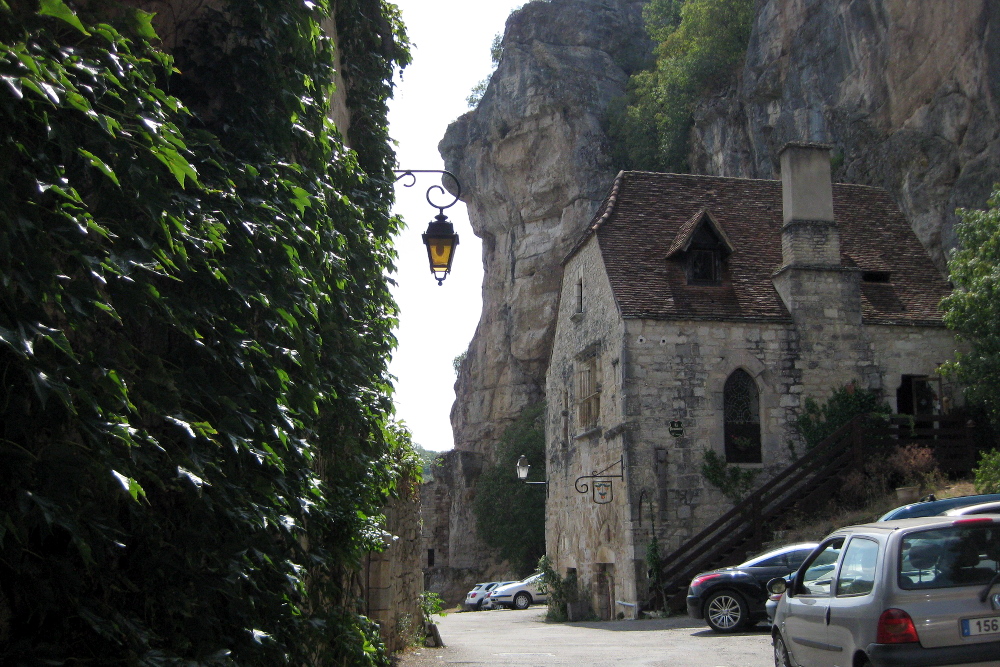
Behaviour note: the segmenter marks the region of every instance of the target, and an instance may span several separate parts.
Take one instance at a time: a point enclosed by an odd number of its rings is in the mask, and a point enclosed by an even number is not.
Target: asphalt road
[[[538,667],[571,665],[575,667],[643,666],[654,667],[772,667],[773,661],[769,635],[765,623],[745,633],[722,635],[710,631],[704,623],[685,617],[630,621],[560,623],[545,623],[545,606],[536,606],[524,611],[506,610],[452,613],[442,618],[435,617],[446,647],[415,649],[403,654],[398,663],[400,667],[426,667],[450,665],[490,666],[519,665]]]

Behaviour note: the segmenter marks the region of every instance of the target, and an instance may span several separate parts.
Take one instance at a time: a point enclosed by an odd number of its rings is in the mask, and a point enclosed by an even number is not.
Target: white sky
[[[399,286],[393,291],[401,310],[397,349],[389,368],[396,377],[396,418],[405,422],[413,434],[413,441],[432,451],[452,449],[453,441],[449,414],[455,398],[453,359],[467,349],[480,318],[482,275],[481,243],[471,230],[463,202],[445,211],[461,238],[451,273],[440,288],[431,276],[421,235],[437,212],[424,199],[427,188],[441,182],[438,174],[421,174],[412,189],[397,185],[396,211],[408,225],[397,241]],[[444,169],[437,147],[449,123],[470,109],[465,101],[474,85],[492,71],[490,47],[495,34],[502,32],[508,15],[525,1],[439,0],[392,0],[399,6],[413,49],[413,63],[405,69],[390,105],[390,134],[396,142],[397,163],[403,169]],[[447,203],[452,197],[438,194],[433,200]]]

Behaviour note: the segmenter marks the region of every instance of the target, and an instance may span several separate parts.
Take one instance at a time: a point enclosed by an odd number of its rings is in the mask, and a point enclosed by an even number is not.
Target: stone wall
[[[943,327],[867,325],[846,316],[835,303],[828,314],[806,322],[701,321],[621,319],[599,260],[597,238],[592,238],[566,265],[559,318],[547,383],[550,402],[557,396],[562,410],[550,410],[546,425],[550,489],[547,517],[547,549],[561,575],[574,568],[581,582],[589,586],[593,604],[599,608],[601,595],[595,584],[603,576],[614,577],[615,613],[630,613],[631,608],[618,604],[646,601],[644,551],[655,533],[663,552],[674,550],[733,506],[700,472],[703,454],[708,449],[724,456],[723,397],[725,381],[737,368],[746,371],[756,382],[760,398],[762,463],[741,466],[761,470],[760,483],[791,463],[793,451],[804,451],[794,424],[805,396],[824,401],[832,390],[851,381],[861,381],[863,386],[883,389],[892,407],[903,375],[928,375],[955,354],[954,334]],[[582,354],[596,346],[600,349],[602,390],[599,430],[580,433],[575,421],[578,398],[573,376]],[[574,488],[575,478],[601,469],[624,454],[626,467],[624,484],[616,479],[614,502],[600,506]],[[584,277],[584,310],[577,313],[575,295],[578,277]],[[671,420],[681,420],[684,434],[676,437],[668,431]],[[823,281],[825,272],[804,272],[798,279]],[[959,392],[947,387],[946,394],[956,400]]]
[[[619,319],[609,282],[602,265],[596,239],[592,239],[567,263],[559,306],[560,325],[553,347],[547,382],[549,401],[546,423],[548,490],[546,509],[546,552],[562,577],[574,569],[580,585],[588,590],[590,607],[605,620],[631,609],[616,604],[618,600],[628,601],[628,591],[635,589],[635,565],[629,527],[629,491],[625,480],[612,479],[611,502],[600,503],[591,479],[575,484],[579,477],[604,470],[623,457],[628,458],[629,430],[622,393],[624,323]],[[580,423],[578,371],[593,362],[601,389],[598,429],[590,429]],[[610,473],[621,472],[617,465]]]
[[[475,582],[512,579],[505,564],[496,562],[490,555],[490,551],[478,537],[471,507],[475,491],[475,481],[481,474],[484,456],[475,452],[453,450],[444,453],[436,460],[433,479],[421,485],[421,520],[422,524],[420,565],[423,570],[425,588],[438,594],[450,605],[460,604]]]
[[[386,548],[383,552],[369,552],[362,575],[364,579],[366,615],[379,623],[381,635],[390,653],[401,650],[417,638],[423,638],[423,624],[420,597],[424,587],[421,571],[420,497],[419,490],[415,488],[404,497],[393,501],[385,510],[386,521],[384,525]]]

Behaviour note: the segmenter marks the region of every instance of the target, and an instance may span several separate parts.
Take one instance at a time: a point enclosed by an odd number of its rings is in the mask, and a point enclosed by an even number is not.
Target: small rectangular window
[[[862,271],[862,278],[863,282],[872,283],[890,283],[890,272],[886,271]]]
[[[583,431],[594,429],[598,424],[600,408],[600,384],[598,380],[598,358],[596,354],[579,362],[579,368],[577,375],[578,421],[579,428]]]
[[[714,284],[719,282],[719,265],[718,252],[710,249],[691,249],[688,253],[688,283]]]
[[[576,288],[576,313],[581,313],[584,311],[583,296],[583,279],[581,278],[577,281]]]
[[[435,559],[435,549],[431,548],[427,550],[427,557],[428,567],[434,567]]]

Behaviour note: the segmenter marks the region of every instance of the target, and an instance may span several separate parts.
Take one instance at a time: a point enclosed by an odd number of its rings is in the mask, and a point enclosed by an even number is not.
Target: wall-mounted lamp
[[[547,481],[527,481],[527,477],[531,466],[528,463],[525,455],[521,455],[516,464],[516,471],[518,479],[526,484],[537,485],[547,485]]]
[[[459,238],[444,211],[458,202],[461,194],[461,185],[456,176],[445,170],[393,170],[398,176],[397,181],[408,176],[411,180],[403,187],[412,187],[416,182],[416,173],[437,173],[445,175],[452,179],[456,187],[456,193],[453,201],[444,205],[434,203],[431,198],[432,192],[436,190],[442,193],[446,192],[442,186],[434,185],[428,188],[425,198],[431,206],[438,209],[438,215],[430,222],[426,231],[422,236],[423,241],[427,248],[430,270],[440,286],[450,272]]]

